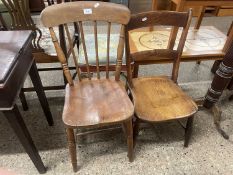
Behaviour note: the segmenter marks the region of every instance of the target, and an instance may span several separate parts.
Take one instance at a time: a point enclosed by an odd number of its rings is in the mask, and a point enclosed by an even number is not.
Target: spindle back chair
[[[72,2],[55,5],[46,8],[41,14],[41,20],[44,25],[49,28],[50,32],[59,60],[61,63],[68,83],[66,87],[65,103],[63,113],[63,121],[66,127],[73,170],[77,171],[76,149],[73,128],[94,127],[116,124],[123,124],[127,135],[128,151],[128,157],[131,162],[133,159],[133,135],[132,124],[133,106],[127,94],[124,86],[120,80],[120,75],[124,50],[125,36],[125,26],[128,22],[130,18],[130,12],[128,8],[122,5],[111,3],[91,1],[84,1],[80,2]],[[74,63],[76,67],[77,76],[78,80],[73,80],[69,69],[67,59],[61,48],[53,28],[62,24],[64,25]],[[80,64],[77,52],[73,48],[68,23],[77,23],[79,28],[82,45],[84,51],[85,63],[85,67],[88,74],[88,78],[83,78],[80,74]],[[115,70],[113,78],[111,78],[109,70],[110,44],[111,26],[113,22],[121,25],[121,28],[119,32],[119,40],[117,48],[117,57],[115,65]],[[98,24],[99,21],[107,23],[106,49],[107,48],[105,64],[106,68],[106,73],[102,78],[99,61]],[[85,40],[84,22],[88,22],[93,24],[94,38],[94,47],[88,46]],[[96,78],[92,78],[90,70],[88,51],[90,49],[95,53],[96,61]]]
[[[184,118],[188,118],[188,120],[185,131],[185,146],[187,146],[190,137],[193,118],[194,113],[197,111],[197,107],[193,100],[182,91],[177,84],[178,75],[180,60],[190,24],[192,15],[191,11],[187,12],[157,11],[150,12],[146,12],[137,14],[131,16],[131,19],[127,26],[126,35],[126,46],[128,74],[128,82],[135,108],[136,121],[134,128],[134,138],[136,138],[138,131],[140,121],[151,122],[160,122]],[[170,49],[168,46],[165,50],[163,46],[159,49],[140,51],[133,53],[130,52],[130,48],[129,33],[133,30],[150,26],[152,25],[158,28],[162,26],[167,26],[160,29],[166,30],[167,27],[179,27],[183,29],[176,48]],[[130,62],[134,61],[134,65],[148,64],[152,64],[158,60],[157,59],[166,61],[168,59],[173,61],[171,77],[165,76],[150,76],[137,78],[137,73],[132,74],[133,69]],[[176,38],[173,38],[175,43]],[[156,34],[154,37],[156,41]]]

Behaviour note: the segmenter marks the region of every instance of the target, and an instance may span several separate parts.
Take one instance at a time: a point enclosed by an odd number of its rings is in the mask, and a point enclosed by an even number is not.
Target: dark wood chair
[[[125,132],[127,136],[128,150],[128,157],[131,162],[133,159],[133,141],[132,118],[134,111],[133,105],[128,97],[124,84],[120,80],[120,76],[125,39],[125,26],[128,22],[130,18],[130,12],[128,8],[124,6],[112,3],[98,2],[72,2],[55,5],[46,8],[41,14],[41,20],[44,25],[49,28],[50,32],[59,60],[61,63],[68,83],[66,87],[64,110],[63,111],[63,121],[66,127],[67,134],[71,159],[74,171],[78,170],[76,155],[76,148],[74,132],[74,128],[85,128],[119,124],[123,124]],[[70,71],[67,65],[67,60],[61,48],[53,28],[63,23],[64,25],[66,33],[73,58],[74,64],[76,65],[77,79],[73,81]],[[68,25],[73,22],[77,23],[79,28],[82,45],[84,52],[86,70],[88,74],[88,78],[82,78],[81,75],[79,60],[76,56],[77,52],[76,53],[72,46],[72,42]],[[106,69],[106,76],[100,77],[101,73],[99,59],[98,27],[97,23],[100,21],[106,23],[107,30],[106,35],[107,44],[106,45],[107,50],[105,63]],[[119,32],[119,40],[118,45],[115,49],[117,50],[117,57],[115,65],[115,72],[113,76],[110,76],[109,67],[109,60],[111,53],[109,50],[111,39],[111,27],[112,23],[117,23],[121,25],[121,28]],[[87,42],[86,44],[84,26],[87,21],[93,25],[94,39],[94,47],[90,47]],[[96,63],[96,78],[91,77],[89,61],[89,51],[93,51],[95,53]]]
[[[183,91],[177,84],[178,73],[181,55],[184,46],[191,20],[191,11],[188,12],[151,11],[153,12],[146,12],[131,16],[131,19],[127,26],[126,37],[127,41],[126,45],[128,73],[128,79],[129,87],[135,107],[135,111],[136,121],[134,127],[134,138],[136,138],[138,132],[139,124],[141,121],[153,123],[161,122],[186,118],[188,119],[185,129],[185,141],[184,146],[187,147],[190,137],[193,120],[193,115],[197,112],[198,108],[194,101],[187,95]],[[152,25],[157,27],[162,26],[181,27],[183,30],[176,50],[170,49],[159,49],[140,51],[132,54],[130,51],[129,41],[128,36],[130,31],[144,27],[148,27]],[[137,74],[132,74],[133,69],[130,62],[133,61],[134,65],[149,64],[154,64],[152,63],[158,59],[162,60],[173,59],[173,65],[171,77],[163,76],[136,77]]]

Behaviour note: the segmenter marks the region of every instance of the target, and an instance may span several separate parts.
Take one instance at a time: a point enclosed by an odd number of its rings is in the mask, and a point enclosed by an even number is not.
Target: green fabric
[[[96,65],[96,60],[95,43],[94,34],[86,34],[85,37],[86,48],[87,52],[88,60],[90,65]],[[101,65],[105,65],[107,60],[107,35],[105,34],[98,34],[98,48],[99,64]],[[110,64],[116,64],[117,55],[117,51],[119,40],[119,34],[111,34],[110,37],[109,58]],[[79,63],[86,64],[83,47],[82,43],[79,48]],[[125,64],[125,54],[122,59],[123,64]]]
[[[1,0],[0,1],[0,12],[3,18],[3,19],[5,22],[7,26],[5,27],[10,28],[11,24],[11,19],[10,14],[9,14],[7,9],[4,4],[3,4]]]
[[[3,12],[7,12],[7,9],[4,5],[1,0],[0,1],[0,12],[2,13]]]

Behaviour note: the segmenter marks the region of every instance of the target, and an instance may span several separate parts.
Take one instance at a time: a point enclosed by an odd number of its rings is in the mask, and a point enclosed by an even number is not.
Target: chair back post
[[[111,3],[102,2],[86,1],[82,2],[76,1],[78,2],[69,2],[61,4],[52,5],[43,10],[41,14],[41,20],[45,27],[48,27],[56,50],[58,55],[58,58],[62,65],[66,78],[70,85],[73,85],[73,81],[67,65],[68,58],[66,58],[58,42],[54,32],[52,28],[60,25],[64,25],[67,37],[69,42],[69,46],[73,59],[80,82],[81,80],[81,76],[79,70],[81,65],[79,63],[76,55],[73,49],[71,39],[69,32],[69,28],[67,27],[69,23],[77,23],[80,33],[80,37],[83,48],[86,69],[87,71],[89,80],[91,80],[90,65],[89,66],[88,50],[92,49],[96,56],[96,60],[95,67],[96,67],[97,79],[100,79],[100,69],[98,34],[98,26],[97,24],[99,21],[107,23],[107,42],[106,49],[107,47],[106,64],[106,78],[109,78],[109,56],[111,25],[111,23],[115,23],[120,24],[121,27],[118,46],[117,48],[117,56],[115,68],[115,80],[118,81],[120,80],[120,75],[122,63],[122,59],[124,51],[125,33],[125,25],[129,22],[130,18],[130,12],[128,8],[122,5]],[[93,23],[94,39],[94,48],[89,48],[85,40],[84,23],[88,21]]]
[[[192,17],[192,9],[189,9],[188,13],[188,17],[187,21],[186,26],[183,27],[183,31],[181,35],[180,40],[178,44],[177,50],[178,52],[177,58],[174,60],[172,74],[172,80],[176,83],[177,83],[179,67],[180,65],[180,61],[182,54],[183,50],[186,40],[188,33],[189,28],[191,23]]]
[[[133,84],[130,82],[132,79],[132,68],[129,64],[133,61],[135,65],[146,64],[150,64],[159,59],[169,59],[167,58],[173,59],[172,78],[173,82],[177,82],[178,73],[180,61],[180,57],[181,57],[188,31],[190,25],[192,13],[190,9],[188,12],[184,12],[162,11],[155,11],[145,12],[137,14],[131,16],[131,19],[127,26],[126,35],[125,33],[126,39],[126,56],[128,69],[127,73],[128,73],[129,84]],[[181,36],[179,40],[178,49],[176,50],[168,48],[161,49],[157,49],[135,52],[137,53],[130,53],[129,32],[136,29],[153,26],[162,26],[181,27],[183,28]]]
[[[131,66],[131,62],[132,64],[133,60],[131,60],[130,52],[129,37],[129,33],[128,24],[125,29],[125,48],[126,54],[125,52],[126,59],[127,75],[127,83],[129,83],[129,86],[132,87],[132,75],[133,71],[131,70],[133,70]]]
[[[64,73],[65,76],[68,82],[72,87],[73,83],[73,80],[70,72],[69,69],[65,55],[63,51],[59,45],[58,40],[54,31],[52,27],[50,28],[49,29],[53,43],[54,43],[54,46],[58,56],[60,62],[61,62]]]

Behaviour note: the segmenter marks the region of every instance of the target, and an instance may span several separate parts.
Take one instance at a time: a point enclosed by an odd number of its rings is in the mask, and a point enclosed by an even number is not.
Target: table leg
[[[28,106],[24,92],[21,90],[19,95],[21,103],[22,103],[23,110],[26,111],[28,110]]]
[[[12,128],[19,139],[27,153],[31,159],[37,169],[41,174],[46,172],[46,169],[36,148],[29,133],[27,129],[20,113],[17,106],[15,105],[13,109],[8,111],[4,111],[2,112],[6,115],[5,116]]]
[[[53,124],[53,120],[52,116],[47,99],[45,95],[41,81],[39,74],[37,70],[36,64],[34,61],[29,72],[30,77],[32,81],[34,87],[37,94],[42,107],[47,120],[49,125],[52,126]]]

